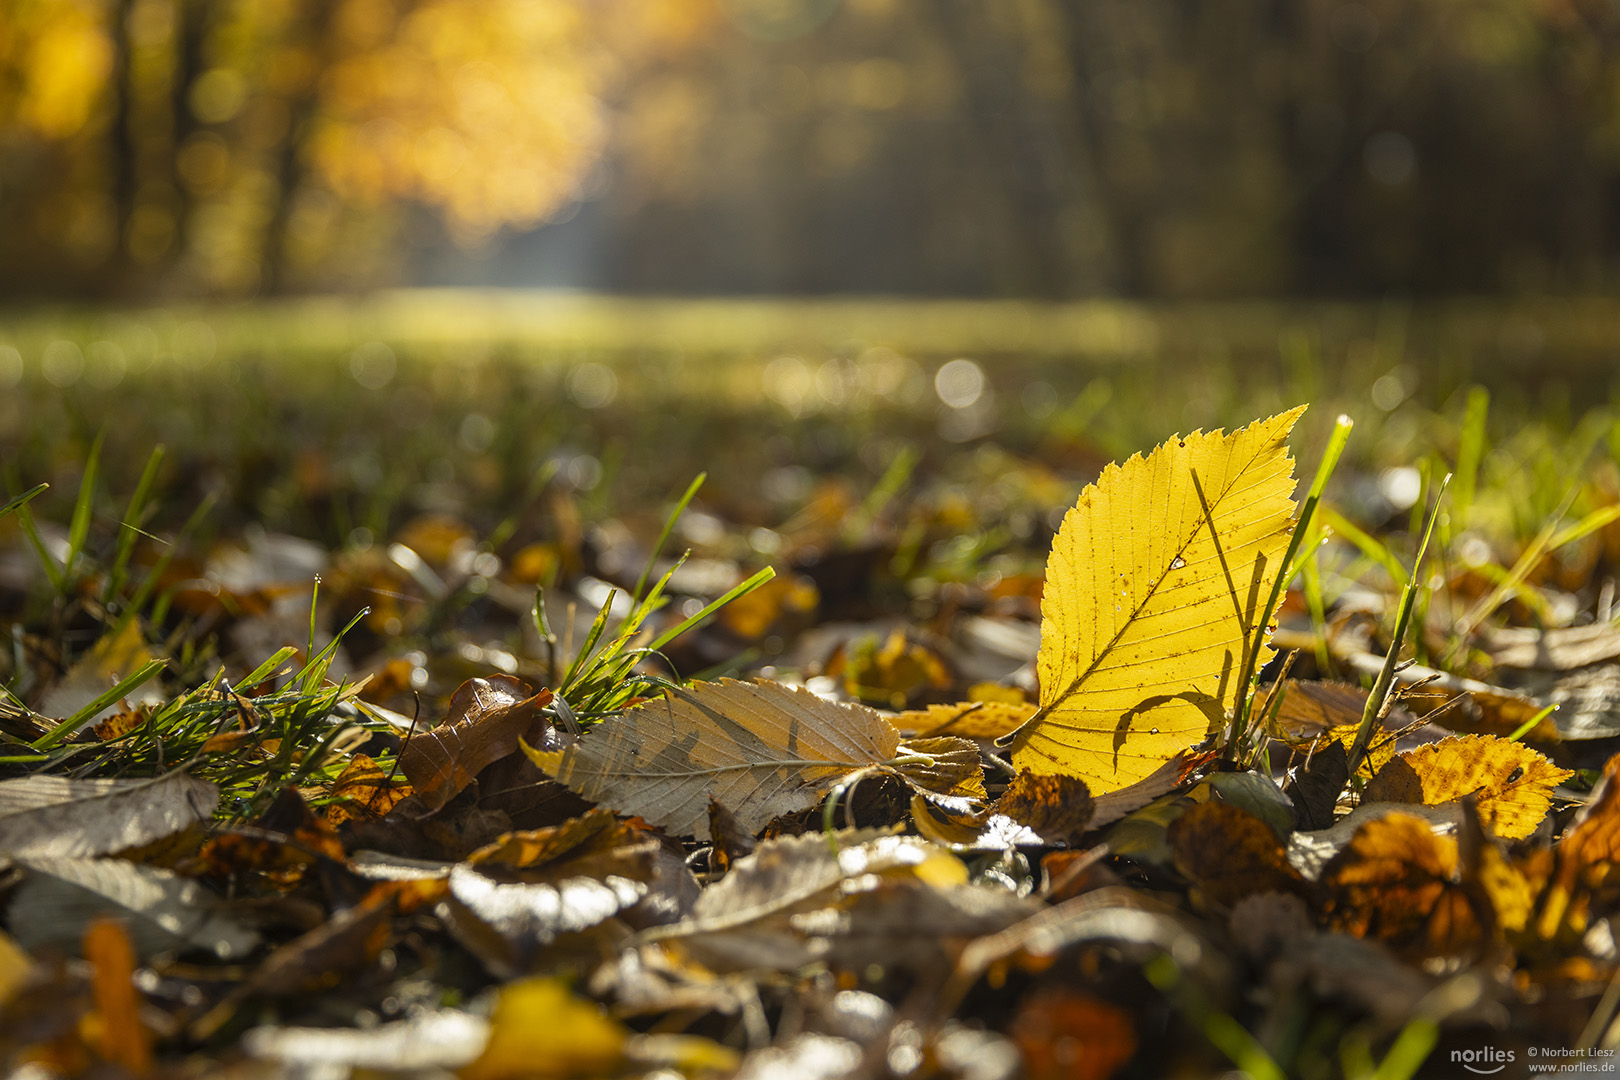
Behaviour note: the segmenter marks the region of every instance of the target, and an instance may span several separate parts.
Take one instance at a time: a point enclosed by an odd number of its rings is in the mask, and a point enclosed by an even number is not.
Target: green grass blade
[[[728,603],[755,590],[775,577],[774,568],[766,567],[680,623],[657,637],[648,648],[654,652],[705,620]]]
[[[1519,592],[1520,588],[1544,555],[1556,546],[1554,541],[1560,534],[1557,526],[1577,492],[1572,487],[1555,515],[1547,521],[1511,567],[1507,575],[1490,593],[1475,604],[1454,628],[1455,642],[1450,655],[1455,656],[1476,628],[1498,608]],[[1606,508],[1588,516],[1588,520],[1606,512]],[[1578,529],[1583,522],[1569,530]]]
[[[858,541],[887,506],[908,482],[920,458],[920,454],[914,446],[908,444],[902,447],[896,454],[877,483],[872,489],[857,511],[849,517],[842,530],[844,540],[851,542]]]
[[[676,523],[707,478],[707,472],[701,472],[691,483],[668,517],[643,569],[632,593],[632,599],[639,601],[661,551]]]
[[[1393,683],[1399,654],[1411,620],[1427,547],[1434,530],[1442,498],[1451,478],[1448,474],[1442,482],[1430,511],[1428,521],[1414,561],[1414,565],[1401,598],[1390,646],[1366,703],[1361,721],[1349,757],[1349,775],[1354,778],[1370,744],[1371,735]]]
[[[1339,512],[1328,506],[1322,510],[1324,522],[1337,534],[1348,540],[1368,558],[1383,567],[1389,574],[1392,582],[1398,583],[1406,577],[1405,569],[1394,555],[1386,546],[1342,516]]]
[[[45,545],[39,534],[30,508],[24,505],[19,507],[17,518],[20,527],[34,549],[39,562],[52,588],[59,596],[65,594],[65,581],[63,571]]]
[[[170,545],[149,571],[129,603],[127,611],[138,612],[143,609],[162,578],[178,549],[178,542]],[[179,531],[178,537],[182,538],[192,533],[211,512],[219,498],[218,493],[210,491],[201,501]]]
[[[1453,493],[1453,506],[1460,523],[1466,524],[1474,502],[1479,468],[1483,455],[1490,398],[1490,392],[1483,386],[1474,386],[1468,392],[1455,469],[1455,485]]]
[[[41,483],[9,501],[0,507],[0,520],[22,508],[30,501],[48,489],[50,485],[46,483]]]
[[[68,547],[63,568],[63,580],[71,581],[76,564],[87,542],[93,513],[94,494],[99,468],[99,460],[102,444],[102,436],[98,435],[93,443],[86,462],[70,524]]]
[[[1337,419],[1296,524],[1257,625],[1253,629],[1253,638],[1246,646],[1241,674],[1238,682],[1239,692],[1238,711],[1230,750],[1240,751],[1248,737],[1254,687],[1257,680],[1258,658],[1264,646],[1267,633],[1289,579],[1304,538],[1311,529],[1315,512],[1326,484],[1335,469],[1353,428],[1353,421],[1342,413]]]
[[[1508,737],[1508,741],[1516,742],[1521,740],[1543,720],[1560,708],[1559,703],[1555,703],[1545,706],[1518,728]]]
[[[611,590],[596,616],[581,648],[574,658],[557,692],[564,695],[573,687],[575,680],[605,630],[614,600],[618,594],[618,590]]]
[[[127,572],[146,502],[164,456],[165,448],[159,444],[152,451],[127,507],[121,526],[116,552],[103,593],[103,602],[110,605],[122,590],[127,577]]]
[[[292,646],[284,646],[242,679],[235,688],[238,693],[254,688],[271,676],[277,669],[298,651]]]
[[[143,666],[51,729],[30,745],[37,750],[44,750],[54,746],[82,726],[103,709],[126,696],[149,680],[154,675],[165,667],[168,660],[154,659],[146,662]]]
[[[1549,543],[1548,550],[1555,550],[1567,544],[1577,541],[1620,518],[1620,504],[1601,508],[1590,513],[1575,524],[1555,534]]]
[[[318,690],[335,656],[336,650],[344,637],[370,613],[369,606],[361,609],[333,638],[319,653],[312,656],[301,673],[297,676],[305,696],[314,695]]]

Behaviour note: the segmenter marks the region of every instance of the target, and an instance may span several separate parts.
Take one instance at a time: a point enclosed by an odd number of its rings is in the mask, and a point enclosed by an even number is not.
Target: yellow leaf
[[[1285,439],[1304,406],[1232,433],[1194,433],[1107,469],[1066,515],[1048,561],[1038,668],[1042,710],[1015,736],[1013,762],[1019,769],[1079,776],[1098,794],[1138,781],[1221,725],[1236,699],[1246,643],[1251,639],[1290,536],[1294,481]]]
[[[928,736],[956,736],[964,738],[995,739],[1010,734],[1034,715],[1036,707],[1030,703],[981,700],[949,704],[934,704],[922,709],[901,712],[895,718],[896,727]]]
[[[1529,747],[1496,736],[1476,735],[1447,738],[1400,754],[1384,766],[1364,791],[1366,802],[1404,802],[1438,805],[1473,793],[1481,822],[1498,836],[1515,840],[1531,835],[1549,810],[1551,789],[1572,775]]]
[[[573,995],[561,981],[545,977],[511,983],[501,990],[493,1011],[489,1039],[480,1057],[459,1071],[461,1080],[515,1080],[532,1077],[591,1077],[612,1075],[623,1060],[628,1031],[600,1007]]]

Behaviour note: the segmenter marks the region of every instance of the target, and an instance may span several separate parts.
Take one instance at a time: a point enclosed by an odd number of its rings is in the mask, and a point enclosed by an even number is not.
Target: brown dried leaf
[[[621,822],[610,810],[594,809],[557,826],[535,830],[510,833],[468,855],[466,862],[474,865],[491,864],[515,869],[542,866],[567,856],[610,849],[623,843],[639,841],[642,837],[630,835],[631,825]]]
[[[410,785],[397,777],[392,777],[368,755],[356,753],[334,783],[331,793],[335,801],[326,808],[326,821],[335,828],[348,820],[374,820],[384,816],[399,802],[411,793]]]
[[[470,783],[484,767],[511,754],[526,740],[529,745],[553,750],[554,732],[540,710],[553,700],[549,689],[531,695],[529,686],[510,676],[497,674],[488,679],[474,678],[463,683],[452,696],[446,718],[432,729],[412,735],[401,751],[399,765],[427,809],[438,810]]]
[[[149,705],[144,704],[131,709],[118,711],[93,726],[92,733],[97,740],[105,742],[116,739],[134,730],[146,722],[151,710]]]
[[[872,830],[846,830],[837,834],[838,849],[835,855],[823,834],[809,834],[763,841],[751,855],[739,860],[722,881],[704,890],[688,919],[672,926],[655,929],[643,936],[648,940],[675,941],[714,970],[736,970],[755,967],[788,970],[810,962],[826,950],[811,943],[832,917],[815,914],[840,907],[848,895],[842,887],[849,880],[861,881],[863,890],[874,888],[880,880],[913,878],[930,887],[965,885],[968,873],[962,863],[949,853],[917,837],[889,835]],[[813,914],[823,922],[795,923],[797,916]]]
[[[1620,880],[1620,808],[1620,753],[1607,762],[1601,781],[1557,847],[1550,885],[1543,895],[1535,919],[1536,935],[1545,940],[1574,938],[1585,931],[1594,899],[1612,901],[1615,886]]]
[[[996,804],[993,811],[1030,828],[1048,843],[1075,843],[1085,831],[1093,815],[1093,802],[1087,785],[1078,778],[1055,774],[1043,775],[1024,769],[1011,783]]]
[[[1305,882],[1287,859],[1285,848],[1275,831],[1260,818],[1236,806],[1216,801],[1194,805],[1168,826],[1167,837],[1177,870],[1193,882],[1206,901],[1227,908],[1245,897],[1262,892],[1304,892]]]
[[[709,805],[709,830],[713,849],[712,866],[721,871],[728,871],[735,861],[752,853],[757,845],[754,835],[741,828],[732,814],[719,802],[711,798]]]
[[[1119,820],[1177,788],[1191,768],[1197,768],[1202,759],[1182,754],[1174,757],[1146,778],[1136,783],[1092,798],[1093,812],[1089,827],[1095,829]]]
[[[1546,628],[1504,628],[1484,630],[1479,647],[1489,654],[1495,666],[1548,671],[1568,671],[1607,661],[1620,660],[1620,627],[1612,623],[1595,623],[1587,626]]]
[[[1481,822],[1499,836],[1515,840],[1531,835],[1550,809],[1552,789],[1573,774],[1552,764],[1547,758],[1522,744],[1489,735],[1454,736],[1401,754],[1383,766],[1365,789],[1364,798],[1371,802],[1401,802],[1437,805],[1471,794],[1475,796]]]
[[[1452,955],[1470,950],[1488,935],[1474,900],[1459,882],[1458,848],[1455,839],[1435,835],[1427,820],[1402,813],[1391,813],[1362,825],[1350,842],[1325,868],[1321,880],[1325,897],[1325,911],[1329,925],[1360,937],[1377,938],[1404,952],[1420,956]]]
[[[638,706],[602,723],[587,739],[559,751],[524,750],[541,769],[582,796],[687,836],[705,830],[710,796],[726,804],[746,831],[756,831],[776,816],[807,809],[839,781],[853,772],[889,763],[900,754],[899,734],[875,710],[828,702],[803,689],[762,681],[745,683],[727,679],[717,683],[699,683]]]
[[[135,864],[121,859],[44,857],[17,860],[30,871],[14,894],[7,914],[8,926],[20,944],[34,950],[47,946],[70,954],[80,946],[85,926],[94,918],[112,916],[123,922],[141,956],[183,948],[207,950],[224,959],[236,959],[253,950],[258,936],[225,913],[214,896],[197,883],[166,870]]]
[[[1284,694],[1273,730],[1277,738],[1297,750],[1320,752],[1326,742],[1338,742],[1348,751],[1355,740],[1368,696],[1367,690],[1346,683],[1291,680],[1284,684]],[[1395,706],[1375,730],[1361,769],[1361,776],[1370,777],[1395,753],[1397,731],[1417,722],[1412,714]],[[1277,688],[1267,687],[1256,692],[1254,707],[1256,715],[1268,715],[1270,695]]]
[[[910,740],[899,747],[900,761],[889,770],[923,796],[942,803],[959,812],[969,812],[988,798],[983,777],[983,765],[977,745],[965,739],[950,737],[930,737]],[[925,760],[905,761],[911,755]]]
[[[1347,784],[1349,775],[1347,749],[1344,743],[1334,740],[1319,748],[1310,757],[1306,765],[1297,770],[1284,791],[1294,806],[1295,827],[1305,830],[1325,829],[1333,824],[1337,800]]]

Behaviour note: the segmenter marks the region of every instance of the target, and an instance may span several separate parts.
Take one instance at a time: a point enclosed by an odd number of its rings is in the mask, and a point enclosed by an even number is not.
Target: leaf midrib
[[[1042,712],[1053,710],[1078,693],[1082,684],[1091,676],[1141,616],[1141,612],[1156,594],[1158,589],[1168,576],[1169,570],[1160,572],[1112,638],[1098,651],[1086,669],[1078,674],[1063,692],[1055,697],[1051,704],[1043,707]],[[1212,533],[1215,531],[1214,518],[1217,508],[1234,492],[1234,485],[1230,485],[1209,502],[1208,514],[1200,514],[1187,537],[1177,547],[1169,562],[1182,558],[1201,528],[1207,520]],[[1256,451],[1237,473],[1240,478],[1258,461],[1262,451]]]

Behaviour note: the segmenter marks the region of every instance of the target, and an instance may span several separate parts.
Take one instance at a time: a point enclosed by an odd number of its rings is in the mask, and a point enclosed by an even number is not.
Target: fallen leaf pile
[[[266,666],[177,695],[86,709],[152,651],[140,633],[84,657],[43,701],[5,724],[10,779],[0,780],[0,1064],[15,1076],[447,1076],[484,1080],[530,1077],[1089,1077],[1183,1075],[1399,1076],[1460,1051],[1615,1044],[1620,753],[1597,772],[1561,744],[1527,743],[1409,690],[1384,703],[1352,683],[1280,677],[1269,604],[1299,512],[1286,440],[1302,408],[1227,434],[1194,432],[1104,471],[1060,520],[1038,607],[1022,584],[972,613],[940,608],[930,629],[833,640],[819,675],[679,680],[658,666],[655,619],[643,635],[609,628],[612,595],[559,641],[541,595],[529,634],[548,684],[484,667],[423,713],[415,661],[389,660],[362,686],[335,670],[337,637],[278,652]],[[759,641],[838,594],[808,574],[752,596],[713,633]],[[441,585],[466,561],[442,528],[363,573]],[[1544,643],[1559,665],[1613,662],[1610,640],[1599,632]],[[968,631],[1008,662],[986,679],[947,642]],[[1357,776],[1346,756],[1364,719],[1376,727]],[[1534,646],[1496,631],[1503,656],[1535,664]],[[1338,638],[1309,643],[1329,660],[1364,652]],[[1249,711],[1243,673],[1266,669]],[[740,579],[714,565],[721,593]]]

